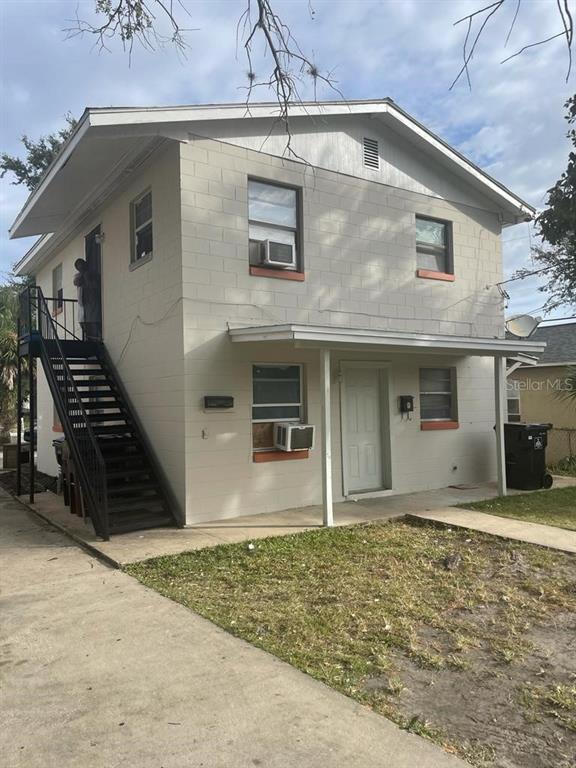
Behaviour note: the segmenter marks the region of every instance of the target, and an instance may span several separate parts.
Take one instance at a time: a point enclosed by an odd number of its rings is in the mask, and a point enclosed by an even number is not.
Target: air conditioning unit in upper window
[[[274,424],[274,445],[276,449],[289,452],[302,450],[313,449],[314,443],[315,427],[312,425],[287,422],[279,422]]]
[[[296,254],[293,245],[269,240],[262,241],[262,265],[271,266],[287,269],[296,269]]]

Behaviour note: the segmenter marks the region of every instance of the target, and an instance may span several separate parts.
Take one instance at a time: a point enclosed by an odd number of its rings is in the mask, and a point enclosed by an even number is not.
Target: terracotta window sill
[[[259,267],[250,265],[249,271],[252,276],[289,280],[301,282],[305,280],[305,273],[303,272],[268,268],[264,267]]]
[[[424,269],[417,269],[416,273],[417,277],[422,278],[444,281],[451,282],[455,282],[455,275],[447,273]]]
[[[279,461],[307,459],[309,456],[309,450],[302,450],[290,452],[273,450],[268,450],[266,451],[253,451],[253,462],[258,463]]]
[[[423,421],[420,426],[422,431],[444,430],[459,429],[459,421]]]

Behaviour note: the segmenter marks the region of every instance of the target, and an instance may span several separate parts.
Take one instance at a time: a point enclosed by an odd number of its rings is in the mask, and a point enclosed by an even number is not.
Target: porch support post
[[[22,492],[21,459],[22,437],[22,357],[20,351],[20,320],[18,320],[18,338],[17,342],[18,346],[17,373],[17,453],[16,476],[16,495],[20,496]]]
[[[331,441],[331,354],[329,349],[323,347],[320,351],[321,411],[322,433],[322,456],[323,526],[333,526],[334,522],[333,515],[332,472]]]
[[[31,338],[30,336],[29,345],[30,352],[28,357],[29,377],[29,430],[30,434],[29,451],[29,500],[30,504],[34,504],[35,498],[35,449],[34,428],[36,417],[36,400],[34,370],[34,358],[31,351]]]
[[[506,402],[507,398],[506,387],[506,358],[494,356],[495,405],[496,427],[495,425],[496,440],[498,495],[503,496],[507,495],[505,452],[504,431],[504,424],[506,420]]]

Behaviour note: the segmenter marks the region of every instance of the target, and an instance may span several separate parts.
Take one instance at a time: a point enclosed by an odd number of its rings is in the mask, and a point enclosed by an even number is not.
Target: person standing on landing
[[[73,281],[78,291],[79,322],[81,326],[84,340],[101,340],[100,287],[100,281],[99,276],[92,273],[84,259],[80,258],[75,261],[76,274]]]

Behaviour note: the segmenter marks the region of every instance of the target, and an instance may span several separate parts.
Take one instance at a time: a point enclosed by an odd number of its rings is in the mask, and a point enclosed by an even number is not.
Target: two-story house
[[[90,466],[83,477],[84,486],[101,485],[92,506],[104,503],[113,511],[109,532],[156,522],[152,514],[146,523],[147,477],[163,476],[175,520],[184,524],[323,503],[325,522],[331,523],[333,501],[376,494],[399,493],[496,479],[505,493],[502,428],[506,410],[505,357],[542,352],[543,344],[504,339],[500,231],[534,215],[532,208],[387,99],[375,101],[310,103],[292,108],[290,152],[274,104],[87,109],[75,131],[15,221],[11,236],[43,235],[16,267],[19,275],[32,275],[41,290],[35,328],[30,330],[40,356],[37,397],[38,468],[55,473],[52,439],[62,426],[75,447],[77,461]],[[76,260],[83,257],[101,290],[101,323],[84,349],[74,312]],[[279,447],[275,423],[315,425],[314,447],[289,452]],[[138,465],[135,431],[149,443],[151,464]],[[142,513],[133,522],[117,523],[131,509]],[[142,490],[122,506],[130,487]],[[310,438],[309,431],[292,434],[296,442]],[[103,389],[115,391],[106,410]],[[118,453],[131,461],[112,461]]]

